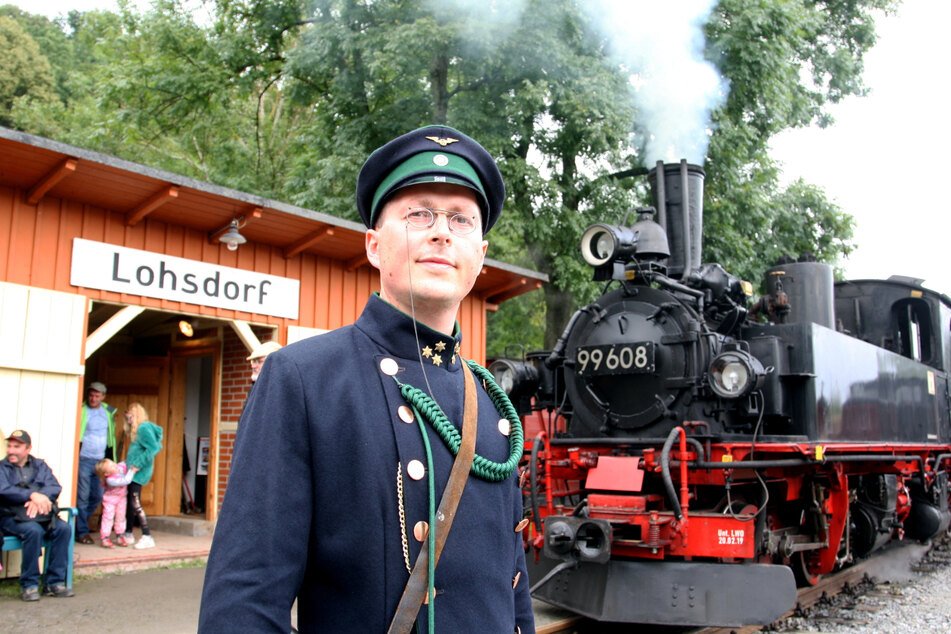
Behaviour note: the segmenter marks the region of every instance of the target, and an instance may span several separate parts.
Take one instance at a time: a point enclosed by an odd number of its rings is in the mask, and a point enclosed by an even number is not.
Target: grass
[[[21,591],[17,577],[16,578],[4,579],[0,580],[0,597],[18,598]]]
[[[105,572],[97,571],[81,572],[74,572],[74,584],[87,580],[98,579],[106,576],[132,574],[149,570],[170,569],[201,568],[207,564],[206,559],[195,559],[165,563],[158,563],[151,567],[133,570],[124,570]],[[18,598],[21,592],[18,577],[0,579],[0,598]]]

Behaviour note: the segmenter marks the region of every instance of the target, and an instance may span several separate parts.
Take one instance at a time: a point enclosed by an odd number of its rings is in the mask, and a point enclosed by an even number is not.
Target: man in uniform
[[[480,144],[454,129],[434,125],[399,136],[372,154],[361,170],[357,187],[357,207],[368,229],[365,242],[369,262],[380,271],[381,291],[371,296],[357,323],[289,346],[270,355],[250,397],[240,423],[232,469],[207,568],[199,631],[289,631],[291,606],[297,598],[300,632],[386,632],[419,556],[447,534],[433,577],[422,575],[426,597],[417,615],[423,630],[433,617],[436,632],[534,632],[521,532],[525,525],[516,467],[522,451],[522,430],[508,400],[477,366],[475,458],[448,532],[443,529],[445,514],[430,510],[444,501],[464,416],[465,375],[457,311],[481,270],[487,246],[484,236],[498,218],[504,198],[504,185],[494,160]],[[431,397],[435,408],[419,405]]]
[[[40,599],[39,589],[40,573],[38,561],[45,537],[51,541],[46,555],[49,561],[45,583],[45,594],[59,598],[74,597],[74,591],[65,585],[71,535],[70,526],[56,516],[55,502],[62,489],[46,462],[30,455],[32,444],[30,434],[23,430],[14,430],[7,439],[7,457],[0,462],[0,532],[19,537],[22,545],[22,559],[20,580],[22,601],[36,601]]]
[[[76,540],[85,544],[95,543],[89,533],[89,519],[95,512],[101,501],[103,491],[98,477],[95,473],[95,466],[98,461],[106,457],[117,459],[115,455],[116,440],[115,433],[115,416],[116,408],[105,403],[106,386],[97,380],[89,384],[85,403],[82,407],[81,425],[79,434],[80,444],[77,489],[77,502],[78,516],[76,526]]]

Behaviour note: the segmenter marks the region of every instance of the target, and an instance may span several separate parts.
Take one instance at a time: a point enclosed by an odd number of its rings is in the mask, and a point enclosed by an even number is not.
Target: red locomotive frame
[[[567,440],[553,444],[539,412],[524,417],[527,462],[523,465],[523,485],[530,494],[529,475],[535,460],[539,518],[525,535],[536,563],[545,547],[545,533],[538,530],[546,518],[571,515],[572,505],[557,501],[585,493],[587,518],[605,520],[611,524],[609,551],[612,558],[651,561],[704,561],[722,564],[777,563],[792,566],[800,582],[810,583],[848,563],[840,558],[848,532],[850,497],[849,478],[869,474],[894,474],[898,481],[895,511],[898,523],[890,539],[904,539],[903,523],[912,508],[907,479],[920,476],[930,488],[951,454],[947,445],[830,443],[800,442],[790,443],[702,442],[689,432],[702,431],[704,423],[687,423],[674,429],[675,441],[669,452],[670,472],[676,485],[681,513],[680,517],[665,504],[665,496],[648,486],[662,475],[661,452],[656,447],[637,446],[637,455],[619,455],[627,448],[621,443],[576,445]],[[820,486],[817,530],[808,540],[809,531],[798,532],[783,543],[757,546],[757,529],[751,516],[758,508],[748,503],[732,514],[719,510],[690,508],[699,491],[738,489],[757,483],[752,464],[772,490],[784,490],[784,499],[772,501],[765,511],[765,521],[771,532],[782,528],[781,506],[802,500],[804,487]],[[558,417],[555,428],[560,429],[565,421]]]

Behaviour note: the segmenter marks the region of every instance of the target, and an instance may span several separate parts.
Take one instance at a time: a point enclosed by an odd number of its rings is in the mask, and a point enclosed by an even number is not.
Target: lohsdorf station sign
[[[298,280],[201,262],[193,260],[78,238],[74,238],[70,281],[71,285],[213,307],[293,319],[298,319],[300,284]]]

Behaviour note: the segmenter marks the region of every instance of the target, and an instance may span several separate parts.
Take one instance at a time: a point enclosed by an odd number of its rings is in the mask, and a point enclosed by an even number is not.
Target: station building
[[[236,429],[250,384],[249,351],[267,340],[285,345],[356,321],[369,294],[379,289],[378,274],[365,257],[363,225],[302,208],[0,127],[0,399],[6,412],[0,424],[4,437],[18,427],[31,432],[35,455],[48,461],[64,488],[59,505],[75,504],[78,432],[85,385],[98,380],[107,386],[106,402],[123,412],[128,403],[139,401],[164,432],[164,448],[157,458],[152,483],[142,491],[148,516],[188,515],[214,521],[225,491]],[[540,287],[547,277],[488,258],[473,290],[457,317],[464,333],[463,355],[485,364],[486,316],[505,300]]]

